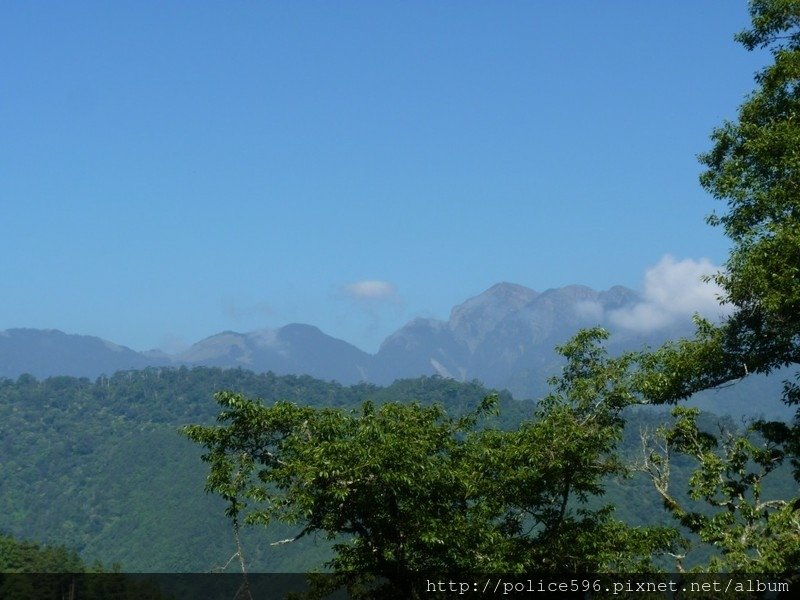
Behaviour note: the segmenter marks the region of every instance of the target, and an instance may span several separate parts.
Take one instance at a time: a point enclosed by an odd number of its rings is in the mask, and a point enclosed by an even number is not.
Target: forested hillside
[[[218,409],[212,399],[215,391],[232,388],[269,401],[281,399],[317,407],[354,407],[367,398],[378,404],[391,399],[443,404],[456,413],[475,407],[489,391],[478,384],[462,384],[437,378],[400,381],[387,388],[365,385],[347,387],[306,377],[257,375],[247,371],[207,368],[153,369],[130,371],[94,381],[67,377],[38,380],[29,376],[0,381],[0,441],[3,475],[0,479],[0,530],[48,543],[64,544],[77,550],[89,561],[120,562],[126,571],[208,571],[226,563],[234,547],[230,527],[222,516],[223,502],[202,492],[207,472],[199,457],[202,451],[179,434],[179,427],[192,423],[212,423]],[[273,533],[247,537],[253,569],[277,571],[304,570],[321,562],[327,551],[323,543],[316,551],[313,543],[270,547],[269,542],[288,536],[280,529]],[[507,393],[502,395],[503,423],[516,422],[530,413],[531,405],[513,401]]]
[[[220,498],[202,493],[208,472],[200,457],[202,450],[178,433],[184,424],[214,424],[218,409],[212,398],[215,391],[226,389],[241,391],[268,404],[281,399],[307,407],[350,410],[369,400],[379,406],[387,402],[439,404],[453,417],[474,410],[490,392],[477,383],[465,384],[434,377],[400,381],[386,388],[369,385],[343,386],[306,377],[259,375],[246,371],[209,368],[152,369],[128,371],[95,380],[61,377],[39,380],[29,376],[0,381],[0,441],[3,475],[0,479],[0,530],[46,543],[68,545],[89,562],[119,563],[125,571],[211,571],[225,564],[235,551],[231,527],[224,515],[225,504]],[[309,536],[294,543],[273,546],[269,543],[297,535],[298,529],[274,524],[266,531],[256,527],[242,532],[246,558],[252,570],[303,571],[319,566],[331,557],[328,543],[320,536]],[[631,480],[611,480],[604,502],[617,504],[617,517],[633,524],[670,522],[650,482],[640,476]],[[506,392],[499,395],[499,417],[488,416],[480,426],[512,429],[533,415],[534,403],[514,401]],[[664,420],[666,412],[641,409],[629,413],[623,445],[632,463],[639,451],[639,429]],[[689,478],[678,469],[678,481]]]
[[[72,549],[62,546],[43,545],[30,541],[18,539],[0,532],[0,598],[12,600],[47,600],[53,598],[78,598],[82,600],[106,600],[110,598],[135,598],[139,600],[166,600],[169,596],[161,592],[158,585],[143,579],[138,579],[119,572],[119,565],[105,566],[98,561],[88,564]]]

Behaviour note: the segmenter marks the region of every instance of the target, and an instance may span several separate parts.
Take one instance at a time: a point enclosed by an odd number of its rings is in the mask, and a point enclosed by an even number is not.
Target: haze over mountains
[[[541,293],[517,284],[500,283],[454,307],[447,321],[416,318],[385,339],[376,354],[369,354],[349,343],[326,334],[313,325],[291,324],[276,329],[239,333],[229,331],[206,337],[183,352],[171,355],[160,351],[139,352],[92,336],[67,334],[57,330],[11,329],[0,332],[0,377],[15,378],[26,372],[40,378],[56,375],[67,375],[93,378],[120,370],[165,366],[212,366],[282,374],[306,374],[322,380],[334,380],[346,385],[365,381],[385,386],[398,379],[432,374],[467,382],[476,378],[491,388],[508,389],[517,398],[537,398],[547,393],[547,378],[557,373],[561,360],[553,348],[569,339],[579,328],[601,325],[613,332],[607,346],[611,353],[657,345],[665,340],[691,334],[690,310],[679,319],[668,319],[662,314],[666,309],[654,305],[646,296],[619,285],[602,292],[578,284],[547,290]],[[768,379],[749,378],[732,389],[707,393],[699,405],[719,412],[748,413],[759,412],[751,397],[768,386],[772,397],[778,397],[782,376]],[[783,415],[783,407],[768,406],[768,414]]]
[[[26,372],[38,377],[61,375],[95,377],[119,370],[172,365],[239,367],[258,372],[272,371],[277,374],[304,374],[348,384],[365,381],[387,385],[396,379],[436,374],[459,380],[478,379],[491,386],[510,389],[517,396],[532,396],[543,389],[544,379],[555,370],[557,363],[554,346],[567,340],[578,328],[603,324],[613,332],[611,348],[634,348],[663,340],[675,331],[662,328],[649,335],[614,325],[615,311],[632,309],[643,301],[638,293],[620,286],[599,292],[584,286],[573,285],[540,293],[520,285],[501,283],[453,308],[448,321],[416,318],[387,338],[373,356],[342,340],[333,338],[312,325],[292,324],[276,329],[240,333],[225,331],[199,341],[183,352],[171,355],[160,351],[139,352],[92,336],[66,334],[57,330],[11,329],[0,332],[0,376],[14,378]],[[688,319],[682,326],[687,333]]]

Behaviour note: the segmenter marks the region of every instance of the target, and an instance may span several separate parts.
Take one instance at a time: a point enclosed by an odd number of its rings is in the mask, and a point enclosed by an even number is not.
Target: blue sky
[[[720,232],[705,225],[704,215],[725,208],[699,188],[697,154],[709,148],[711,128],[734,116],[765,56],[747,53],[731,37],[749,24],[745,2],[584,2],[10,2],[0,9],[0,269],[0,327],[52,328],[100,336],[139,350],[157,347],[176,349],[222,330],[246,331],[305,321],[372,352],[386,335],[416,316],[447,318],[451,307],[503,280],[541,290],[577,282],[603,290],[617,283],[642,290],[647,272],[670,254],[677,261],[723,262],[729,245]]]

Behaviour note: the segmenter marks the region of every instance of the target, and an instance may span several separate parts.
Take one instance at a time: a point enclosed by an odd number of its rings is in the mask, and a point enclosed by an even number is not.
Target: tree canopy
[[[698,391],[734,383],[754,373],[767,374],[800,363],[800,0],[753,0],[750,5],[752,27],[735,36],[748,50],[768,49],[773,61],[756,75],[757,87],[740,107],[736,122],[726,122],[712,132],[713,148],[699,157],[706,170],[699,181],[714,197],[727,202],[726,212],[709,216],[709,224],[722,227],[733,245],[723,270],[713,277],[723,291],[722,302],[731,306],[733,312],[718,325],[699,319],[695,338],[669,343],[654,352],[641,355],[637,386],[645,401],[674,404]],[[795,479],[800,482],[800,407],[792,424],[760,421],[750,424],[748,437],[725,432],[715,435],[698,430],[695,411],[676,409],[674,424],[659,431],[659,451],[651,447],[643,460],[669,511],[683,524],[722,551],[712,562],[710,568],[756,572],[800,572],[800,501],[795,498],[764,500],[761,496],[763,478],[788,460],[794,467]],[[693,458],[699,466],[689,484],[692,498],[705,500],[711,515],[686,510],[668,491],[669,457],[676,454]],[[797,373],[784,384],[783,402],[796,406],[800,401]],[[766,398],[753,398],[754,403],[768,402]]]
[[[510,431],[477,426],[482,417],[496,408],[497,398],[489,395],[475,411],[459,417],[448,416],[441,407],[389,402],[379,407],[366,402],[358,411],[307,407],[280,401],[268,406],[229,391],[215,396],[222,408],[219,426],[189,426],[186,435],[208,449],[203,459],[212,466],[206,489],[225,497],[233,524],[267,524],[275,520],[297,525],[297,537],[319,532],[335,542],[336,557],[328,564],[335,572],[381,574],[403,590],[409,574],[421,572],[555,572],[639,571],[653,569],[652,557],[674,549],[679,541],[676,530],[662,527],[631,527],[613,519],[611,506],[591,507],[588,499],[604,494],[605,478],[626,472],[616,450],[624,423],[619,413],[633,400],[627,385],[629,356],[609,360],[601,346],[606,331],[584,331],[560,350],[568,360],[563,376],[553,381],[554,392],[541,402],[534,416]]]
[[[758,0],[751,3],[752,28],[735,36],[748,49],[769,49],[774,61],[756,74],[757,87],[740,107],[737,122],[725,122],[712,132],[713,148],[699,157],[706,170],[701,176],[701,185],[715,197],[728,203],[726,212],[709,216],[709,224],[722,227],[733,245],[723,270],[713,278],[723,289],[722,301],[733,309],[732,315],[719,325],[701,322],[695,339],[665,346],[648,366],[663,376],[660,381],[652,378],[646,394],[657,402],[682,400],[696,391],[733,381],[753,373],[767,373],[800,362],[800,3],[796,0]],[[795,402],[799,391],[793,386],[787,386],[786,402]]]

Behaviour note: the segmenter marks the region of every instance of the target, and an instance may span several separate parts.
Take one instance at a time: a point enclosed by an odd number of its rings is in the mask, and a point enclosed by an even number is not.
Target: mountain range
[[[558,372],[560,359],[553,348],[569,339],[579,328],[601,325],[613,332],[608,345],[610,352],[656,345],[667,339],[691,334],[691,321],[645,333],[615,325],[614,313],[635,308],[643,300],[637,292],[618,285],[602,292],[578,284],[539,292],[517,284],[500,283],[454,307],[447,321],[416,318],[385,339],[375,354],[366,353],[350,343],[327,335],[312,324],[291,324],[275,329],[240,333],[227,331],[205,338],[181,353],[169,354],[159,351],[139,352],[96,337],[67,334],[57,330],[11,329],[0,332],[0,377],[15,378],[26,372],[37,377],[67,375],[93,378],[120,370],[139,369],[149,366],[210,366],[286,374],[306,374],[320,379],[349,384],[365,381],[385,386],[400,378],[437,375],[462,381],[477,379],[489,387],[509,389],[516,398],[536,398],[547,392],[547,378]]]

